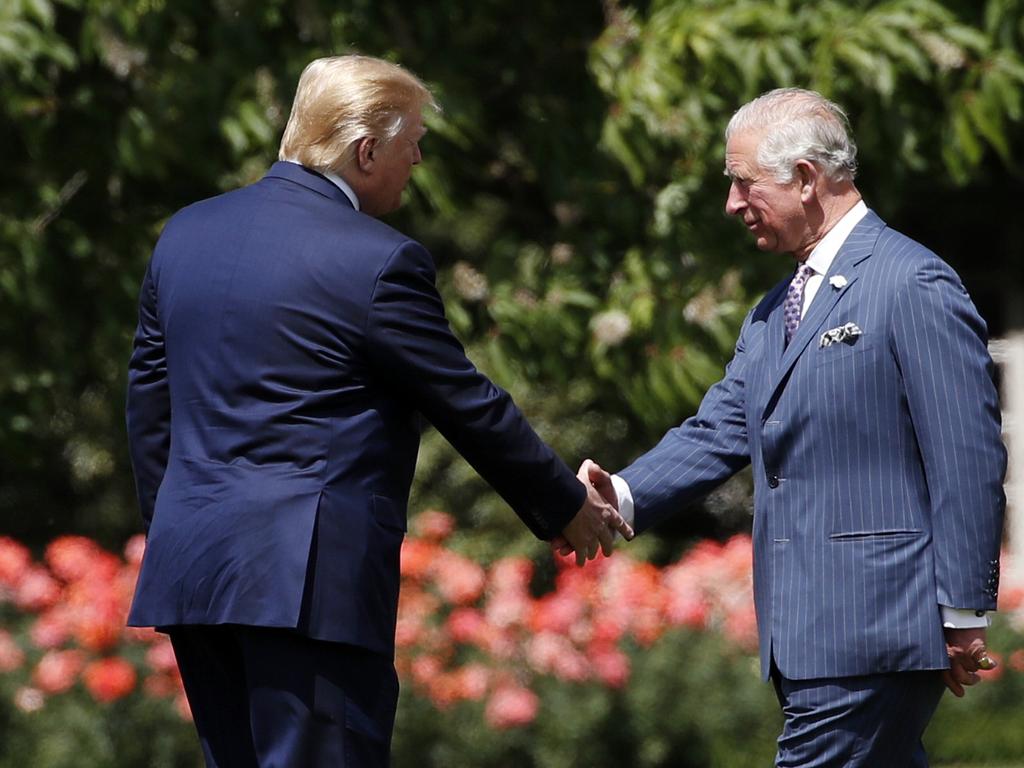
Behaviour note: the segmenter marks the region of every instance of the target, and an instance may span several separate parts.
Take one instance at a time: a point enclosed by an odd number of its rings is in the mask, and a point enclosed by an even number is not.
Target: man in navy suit
[[[447,325],[430,255],[422,246],[376,219],[398,207],[424,133],[422,110],[435,105],[425,85],[398,66],[364,56],[317,59],[303,71],[277,162],[259,183],[185,208],[167,222],[141,288],[139,323],[130,364],[127,423],[147,546],[129,621],[133,626],[157,626],[170,634],[208,766],[251,767],[386,766],[397,697],[393,658],[401,547],[422,415],[445,435],[540,538],[566,537],[583,561],[611,548],[612,528],[633,535],[621,517],[539,439],[509,397],[475,369]]]
[[[955,272],[928,249],[891,229],[865,205],[854,184],[856,150],[842,109],[813,92],[780,88],[738,109],[726,131],[727,213],[741,218],[763,251],[792,254],[798,267],[748,314],[723,379],[708,391],[696,415],[668,432],[657,446],[612,478],[586,462],[582,469],[641,531],[698,498],[751,462],[754,480],[754,581],[762,674],[773,679],[785,718],[775,765],[786,768],[907,768],[928,765],[920,739],[946,685],[957,695],[979,679],[975,671],[995,665],[985,650],[986,612],[995,608],[1004,500],[1002,485],[1006,461],[985,326]]]

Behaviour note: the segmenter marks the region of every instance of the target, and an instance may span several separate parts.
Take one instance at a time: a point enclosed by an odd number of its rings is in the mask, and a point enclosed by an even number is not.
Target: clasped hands
[[[587,490],[587,497],[579,511],[559,535],[551,541],[551,549],[561,555],[567,555],[575,551],[577,565],[582,566],[587,561],[595,558],[599,549],[606,556],[610,556],[614,547],[615,533],[620,534],[628,541],[633,539],[635,534],[629,523],[619,514],[617,497],[609,473],[588,458],[580,466],[577,477]]]

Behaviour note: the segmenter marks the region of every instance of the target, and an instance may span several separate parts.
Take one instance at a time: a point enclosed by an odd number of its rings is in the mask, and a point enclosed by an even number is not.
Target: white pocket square
[[[862,335],[862,331],[855,323],[849,322],[841,326],[828,330],[821,335],[819,342],[819,347],[824,348],[836,343],[840,343],[845,341]]]

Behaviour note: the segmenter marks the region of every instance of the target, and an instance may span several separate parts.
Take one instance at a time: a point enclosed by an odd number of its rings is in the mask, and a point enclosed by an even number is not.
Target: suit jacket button
[[[767,478],[767,482],[769,487],[773,489],[779,487],[779,479],[775,474],[770,474]]]

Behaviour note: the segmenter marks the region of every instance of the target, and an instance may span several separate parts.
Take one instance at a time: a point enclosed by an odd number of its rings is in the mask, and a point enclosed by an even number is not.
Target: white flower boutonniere
[[[844,275],[835,275],[829,278],[829,284],[835,289],[839,290],[846,286],[848,282]]]
[[[823,348],[855,338],[863,334],[862,330],[854,323],[849,322],[841,326],[829,330],[822,334],[819,341],[819,347]]]

